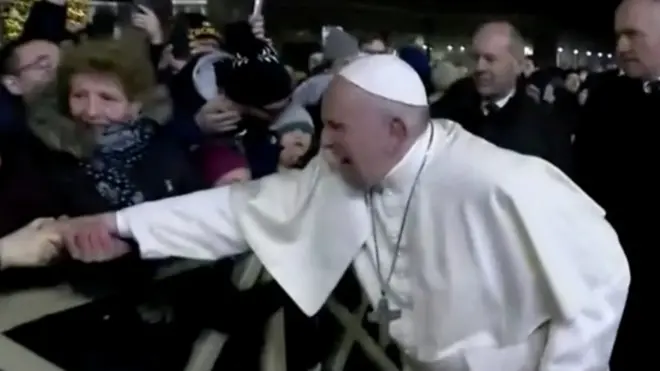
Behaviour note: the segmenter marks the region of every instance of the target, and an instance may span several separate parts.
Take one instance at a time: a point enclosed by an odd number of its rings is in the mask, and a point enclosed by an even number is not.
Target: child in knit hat
[[[287,169],[298,168],[302,159],[310,149],[312,142],[314,131],[314,124],[311,115],[303,107],[296,105],[291,105],[281,113],[271,127],[278,135],[281,150],[279,158],[279,169]]]

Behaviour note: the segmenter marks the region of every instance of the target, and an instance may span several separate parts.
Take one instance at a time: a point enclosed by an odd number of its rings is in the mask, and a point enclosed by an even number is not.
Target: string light
[[[31,8],[37,0],[14,0],[5,10],[2,15],[4,22],[4,28],[5,34],[8,39],[14,39],[20,36],[22,32],[24,24]],[[67,26],[73,29],[77,29],[87,23],[88,17],[88,12],[90,7],[89,0],[68,0],[67,5]]]
[[[608,55],[607,53],[607,58],[611,58],[610,59],[612,58],[612,54],[610,52]]]
[[[465,52],[465,47],[464,46],[460,46],[459,50],[462,52]]]
[[[603,57],[603,53],[600,52],[597,54],[599,58],[602,58]]]
[[[453,52],[453,46],[452,45],[448,45],[447,48],[447,50],[451,52],[452,50]]]
[[[561,53],[565,50],[561,47],[559,47],[558,49],[557,47],[557,52]]]
[[[590,57],[592,55],[591,51],[586,51],[586,56]]]
[[[574,55],[578,55],[579,54],[579,50],[575,49],[574,48],[573,53]]]
[[[89,13],[90,7],[89,0],[67,0],[67,27],[70,29],[79,29],[85,26],[88,22]]]

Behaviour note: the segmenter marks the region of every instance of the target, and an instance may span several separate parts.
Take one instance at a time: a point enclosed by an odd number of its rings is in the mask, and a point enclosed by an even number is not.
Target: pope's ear
[[[4,75],[3,77],[2,75],[2,83],[7,90],[12,94],[17,96],[21,96],[23,93],[22,89],[16,77],[8,75]]]
[[[400,118],[394,118],[390,123],[390,130],[392,134],[392,135],[399,139],[403,140],[407,139],[407,138],[409,134],[409,129],[405,122]]]

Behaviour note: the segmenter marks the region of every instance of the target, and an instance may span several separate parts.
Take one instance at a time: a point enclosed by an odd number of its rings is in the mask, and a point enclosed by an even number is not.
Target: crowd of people
[[[1,46],[0,134],[0,286],[3,292],[64,281],[85,295],[100,298],[92,304],[13,329],[10,335],[67,370],[183,370],[201,329],[210,327],[231,335],[215,369],[258,370],[265,324],[275,311],[285,308],[288,367],[292,370],[311,370],[330,356],[337,331],[324,316],[341,318],[330,306],[330,314],[308,309],[272,263],[275,258],[262,252],[263,236],[246,230],[245,220],[223,224],[227,230],[239,229],[275,280],[265,278],[244,289],[233,284],[232,277],[250,255],[241,249],[221,253],[195,233],[207,233],[232,245],[231,237],[220,236],[206,223],[189,225],[178,237],[163,232],[163,248],[159,250],[154,226],[140,226],[134,214],[128,238],[115,239],[105,233],[68,233],[82,223],[81,230],[98,232],[98,226],[79,216],[99,215],[210,189],[228,189],[244,183],[251,210],[266,216],[250,219],[263,228],[273,228],[294,206],[271,205],[262,210],[259,190],[250,188],[251,183],[267,188],[278,179],[298,179],[315,167],[328,139],[357,145],[328,106],[352,95],[337,75],[368,92],[408,106],[425,107],[423,115],[407,109],[406,118],[442,119],[460,124],[462,130],[508,151],[541,159],[552,165],[545,176],[576,184],[603,208],[622,245],[632,277],[627,303],[628,281],[616,275],[619,298],[587,315],[594,324],[607,320],[607,327],[581,328],[583,359],[571,365],[570,350],[546,364],[520,370],[604,370],[614,347],[611,368],[630,371],[650,353],[637,338],[646,322],[650,262],[646,253],[653,246],[651,219],[632,210],[641,205],[655,206],[651,183],[643,179],[641,168],[648,168],[653,137],[639,132],[660,97],[660,5],[651,0],[625,0],[616,12],[618,70],[594,71],[536,67],[526,54],[523,35],[507,21],[494,21],[479,26],[470,49],[476,63],[471,71],[446,61],[432,61],[426,48],[410,44],[394,50],[378,37],[360,39],[336,27],[325,38],[322,51],[311,56],[308,71],[295,71],[283,62],[258,13],[218,30],[202,13],[180,13],[165,27],[149,7],[136,6],[130,26],[118,31],[111,14],[101,10],[88,26],[75,32],[66,28],[66,0],[39,0],[34,4],[21,36]],[[561,314],[573,310],[569,297],[583,293],[581,283],[621,273],[621,264],[593,267],[581,260],[575,274],[567,266],[566,276],[575,280],[575,293],[566,293],[559,281],[550,278]],[[168,255],[218,261],[155,288],[152,282],[155,272],[169,262]],[[352,313],[362,307],[360,284],[365,280],[357,270],[357,277],[343,276],[337,290]],[[403,82],[377,71],[381,64],[367,64],[375,56],[398,59],[416,75]],[[366,350],[364,355],[352,354],[344,369],[388,369]],[[550,217],[576,221],[576,225],[562,230],[576,239],[591,226],[562,208]],[[316,186],[310,174],[306,185],[285,189],[303,196],[309,186],[331,199],[343,187]],[[318,233],[317,238],[352,239],[322,232],[321,220],[307,213],[308,221],[295,220],[298,226]],[[345,147],[335,160],[370,174],[380,170],[358,162]],[[297,198],[295,209],[312,204],[341,219],[331,203]],[[515,168],[518,176],[541,174],[536,168],[502,160],[504,171]],[[395,92],[418,80],[424,86],[421,104],[410,91]],[[560,195],[585,206],[590,201],[548,187],[547,198]],[[487,366],[453,365],[457,368],[430,368],[434,370],[487,370]],[[607,246],[592,251],[594,260],[615,255]],[[397,254],[412,192],[407,203],[396,203],[405,213],[396,245]],[[302,237],[285,227],[278,235],[283,242]],[[406,71],[387,58],[378,62],[398,74]],[[261,191],[267,195],[290,201],[295,195]],[[170,211],[182,219],[196,219],[181,208]],[[204,209],[203,201],[182,198],[192,208]],[[391,136],[408,134],[413,129],[393,127]],[[422,130],[418,137],[431,143],[435,134]],[[497,167],[495,151],[490,159],[474,160]],[[377,148],[365,137],[364,151]],[[416,364],[402,356],[395,356],[401,364]],[[325,266],[311,258],[291,258]],[[480,314],[471,307],[451,309]],[[229,205],[245,195],[224,199]],[[92,251],[100,246],[112,246],[104,252]],[[523,269],[502,263],[501,269]],[[383,109],[397,118],[398,110]],[[182,251],[169,251],[169,243]]]

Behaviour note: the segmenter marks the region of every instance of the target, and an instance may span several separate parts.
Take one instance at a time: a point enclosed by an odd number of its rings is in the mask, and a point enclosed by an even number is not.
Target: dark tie
[[[486,116],[490,116],[490,115],[494,114],[500,110],[500,107],[496,104],[493,102],[488,102],[484,104],[483,109],[484,112]]]

